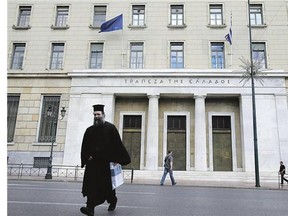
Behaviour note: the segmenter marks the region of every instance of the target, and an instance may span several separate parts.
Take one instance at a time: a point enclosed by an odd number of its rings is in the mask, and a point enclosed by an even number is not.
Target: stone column
[[[158,168],[158,125],[159,109],[158,104],[159,106],[159,100],[160,96],[158,95],[148,95],[149,100],[148,115],[147,138],[146,159],[146,169],[149,170],[157,170]]]
[[[195,102],[195,170],[198,171],[207,171],[207,155],[206,136],[206,124],[205,105],[205,101],[206,95],[196,95],[194,96]]]
[[[103,92],[102,97],[102,104],[106,105],[105,106],[104,108],[105,112],[105,120],[110,121],[108,122],[114,123],[115,106],[115,97],[113,93],[109,94],[104,94]],[[118,125],[117,126],[118,128]]]
[[[252,104],[252,100],[251,95],[241,95],[240,106],[240,116],[241,128],[242,132],[241,135],[243,147],[242,151],[243,153],[242,157],[243,159],[243,165],[244,171],[249,172],[254,172],[255,170],[254,146],[253,135],[253,121]]]

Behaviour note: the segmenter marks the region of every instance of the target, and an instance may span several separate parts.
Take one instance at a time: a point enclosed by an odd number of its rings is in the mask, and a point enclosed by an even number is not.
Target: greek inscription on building
[[[231,85],[230,80],[231,79],[222,78],[216,79],[218,78],[126,78],[125,77],[124,82],[126,86],[210,86],[224,86]]]

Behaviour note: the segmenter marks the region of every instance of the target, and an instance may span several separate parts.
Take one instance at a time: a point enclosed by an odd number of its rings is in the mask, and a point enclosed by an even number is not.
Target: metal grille
[[[186,116],[168,116],[168,128],[166,129],[171,130],[186,130]]]
[[[52,142],[53,140],[56,136],[58,117],[60,100],[60,96],[44,96],[43,100],[40,125],[40,129],[39,133],[38,142]],[[52,109],[53,115],[52,117],[48,116],[47,115],[47,111],[50,106]]]
[[[230,130],[231,128],[231,123],[230,116],[213,116],[212,119],[212,125],[213,129],[224,130]]]
[[[124,118],[124,124],[123,128],[126,129],[141,129],[142,120],[140,115],[125,115]]]
[[[7,108],[7,142],[12,142],[14,138],[14,136],[16,124],[17,115],[18,111],[20,96],[8,96],[7,103],[8,101]]]
[[[34,168],[47,168],[49,163],[49,157],[34,157],[33,169]]]

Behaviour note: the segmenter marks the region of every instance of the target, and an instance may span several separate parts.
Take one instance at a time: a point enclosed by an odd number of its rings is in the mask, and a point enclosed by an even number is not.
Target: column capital
[[[195,96],[194,94],[194,99],[205,99],[207,95],[208,94],[196,94]]]
[[[156,98],[154,99],[159,99],[160,98],[160,94],[147,94],[147,96],[149,99]]]

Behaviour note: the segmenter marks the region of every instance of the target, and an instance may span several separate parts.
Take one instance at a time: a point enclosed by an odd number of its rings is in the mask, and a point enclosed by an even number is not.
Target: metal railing
[[[33,164],[26,164],[20,163],[22,164],[8,164],[7,167],[7,175],[10,176],[17,176],[19,180],[20,179],[24,176],[28,176],[33,177],[31,176],[39,177],[43,176],[43,178],[44,178],[47,172],[47,167],[34,167]],[[78,166],[53,165],[52,168],[52,177],[68,178],[71,180],[76,180],[74,181],[80,180],[83,178],[84,174],[84,169],[77,165]],[[133,182],[134,170],[132,169],[123,169],[123,174],[124,180],[128,180],[132,183]]]

